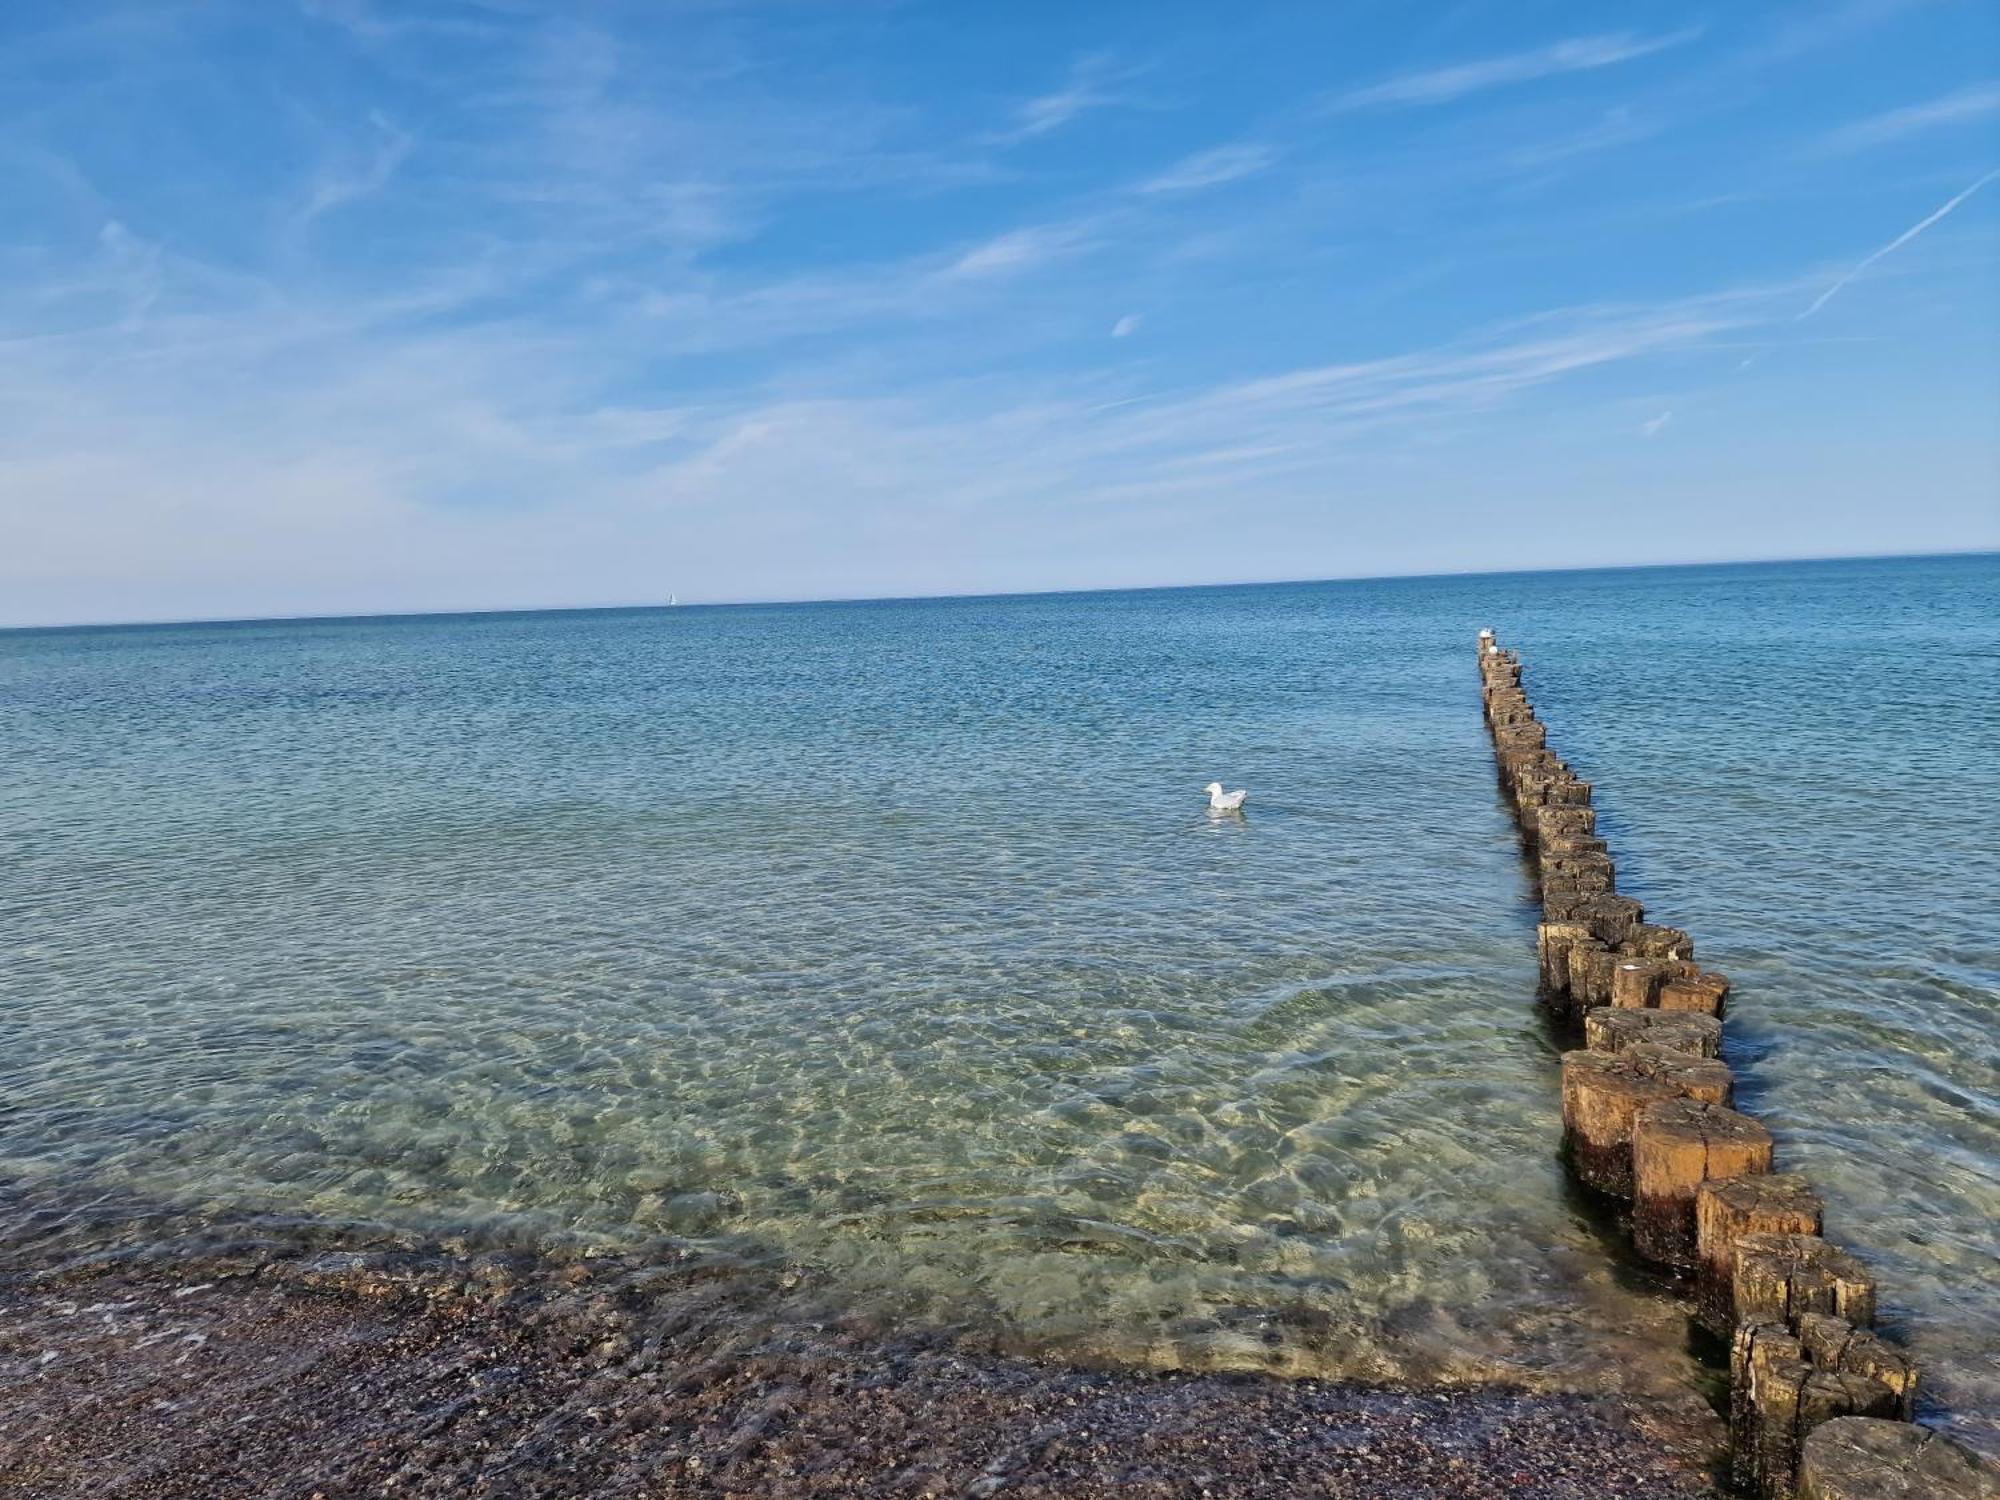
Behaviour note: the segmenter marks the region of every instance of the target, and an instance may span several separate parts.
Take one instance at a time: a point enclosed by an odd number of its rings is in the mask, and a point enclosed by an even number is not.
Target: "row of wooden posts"
[[[1499,646],[1490,630],[1479,634],[1479,669],[1500,776],[1538,874],[1543,918],[1537,934],[1541,997],[1563,1029],[1584,1044],[1562,1056],[1564,1143],[1571,1168],[1588,1188],[1622,1202],[1638,1253],[1690,1281],[1696,1319],[1731,1346],[1731,1450],[1735,1482],[1757,1500],[1858,1500],[1919,1494],[1939,1500],[2000,1496],[1991,1469],[1967,1450],[1911,1422],[1917,1370],[1904,1352],[1874,1333],[1876,1283],[1858,1259],[1823,1238],[1823,1203],[1802,1175],[1773,1171],[1773,1138],[1761,1122],[1732,1108],[1733,1073],[1721,1055],[1728,980],[1697,965],[1688,932],[1648,922],[1639,902],[1617,892],[1613,857],[1596,828],[1591,787],[1554,754],[1523,688],[1519,654]]]

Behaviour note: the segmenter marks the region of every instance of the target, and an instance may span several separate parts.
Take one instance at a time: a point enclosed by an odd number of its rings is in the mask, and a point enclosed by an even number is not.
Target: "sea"
[[[933,599],[0,631],[0,1251],[16,1266],[169,1246],[197,1225],[317,1226],[559,1250],[700,1253],[805,1266],[869,1317],[950,1328],[1046,1359],[1409,1383],[1488,1381],[1630,1393],[1714,1390],[1713,1351],[1691,1340],[1678,1291],[1631,1261],[1606,1210],[1570,1187],[1560,1161],[1559,1035],[1535,1004],[1532,881],[1496,785],[1473,659],[1481,626],[1517,648],[1552,744],[1591,781],[1623,887],[1733,981],[1726,1054],[1748,1107],[1827,1198],[1828,1232],[1875,1268],[1887,1326],[1922,1362],[1926,1415],[1992,1450],[2000,1430],[2000,556],[1981,555]],[[1242,815],[1210,815],[1202,786],[1248,787]]]

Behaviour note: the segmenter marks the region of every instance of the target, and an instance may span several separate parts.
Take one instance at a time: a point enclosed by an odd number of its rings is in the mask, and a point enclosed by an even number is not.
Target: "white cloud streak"
[[[1987,173],[1924,218],[1866,257],[1824,289],[1806,309],[1798,315],[1796,321],[1803,321],[1817,313],[1841,291],[1869,268],[1943,219],[1990,182],[2000,175],[2000,169]]]
[[[1060,89],[1022,101],[1016,108],[1011,126],[991,133],[985,139],[990,144],[1013,146],[1056,132],[1088,112],[1123,102],[1115,86],[1121,76],[1104,56],[1090,56],[1073,63],[1067,82]]]
[[[415,139],[377,113],[369,121],[379,137],[366,162],[323,171],[312,182],[305,201],[292,219],[292,229],[301,231],[323,215],[346,204],[371,196],[386,187],[412,149]]]
[[[1335,102],[1337,108],[1352,109],[1443,104],[1481,91],[1612,66],[1677,47],[1700,35],[1699,27],[1660,36],[1640,38],[1625,34],[1571,38],[1540,48],[1400,76],[1340,96]]]
[[[1141,183],[1136,191],[1146,194],[1173,194],[1200,190],[1240,180],[1266,171],[1276,159],[1277,152],[1269,146],[1247,143],[1219,147],[1189,156],[1162,173]]]
[[[1860,150],[1878,146],[1916,134],[1985,118],[2000,112],[2000,82],[1989,82],[1960,90],[1936,99],[1889,111],[1854,123],[1833,132],[1825,142],[1827,149],[1835,151]]]

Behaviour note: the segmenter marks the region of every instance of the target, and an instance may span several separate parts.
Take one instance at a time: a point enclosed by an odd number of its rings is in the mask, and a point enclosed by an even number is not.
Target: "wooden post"
[[[1733,1477],[1739,1489],[1759,1500],[1783,1500],[1797,1467],[1797,1421],[1800,1392],[1811,1371],[1798,1341],[1781,1325],[1743,1324],[1734,1333],[1731,1358],[1731,1436]]]
[[[1611,894],[1615,888],[1615,873],[1611,860],[1604,856],[1579,856],[1559,861],[1543,862],[1540,885],[1545,896],[1558,892],[1570,892],[1586,895]]]
[[[1643,921],[1644,912],[1641,903],[1629,897],[1608,894],[1593,898],[1578,919],[1587,923],[1597,937],[1615,949],[1636,925]]]
[[[1798,1233],[1749,1233],[1736,1239],[1732,1267],[1734,1317],[1737,1323],[1780,1323],[1792,1327],[1806,1312],[1832,1313],[1861,1328],[1873,1326],[1876,1297],[1874,1278],[1856,1258],[1819,1237]]]
[[[1730,1070],[1722,1063],[1642,1042],[1617,1053],[1574,1051],[1563,1054],[1565,1148],[1576,1173],[1585,1183],[1603,1192],[1629,1197],[1633,1190],[1632,1134],[1635,1117],[1644,1105],[1682,1098],[1726,1105],[1733,1085]]]
[[[1900,1421],[1843,1415],[1815,1427],[1802,1442],[1797,1472],[1799,1500],[2000,1500],[2000,1468],[1938,1433]]]
[[[1698,1258],[1696,1296],[1698,1321],[1712,1332],[1727,1336],[1734,1324],[1733,1270],[1737,1241],[1752,1234],[1793,1234],[1817,1236],[1822,1228],[1822,1203],[1803,1176],[1789,1172],[1705,1182],[1696,1193],[1696,1226]],[[1662,1021],[1700,1020],[1720,1031],[1720,1024],[1711,1019],[1670,1012],[1615,1013],[1624,1019],[1657,1018]]]
[[[1580,806],[1590,804],[1592,796],[1592,784],[1576,775],[1566,767],[1549,786],[1547,800],[1550,805]]]
[[[1696,1195],[1707,1180],[1736,1178],[1770,1171],[1773,1143],[1769,1131],[1754,1119],[1724,1106],[1682,1099],[1646,1105],[1638,1111],[1633,1124],[1634,1246],[1651,1260],[1678,1267],[1692,1267],[1696,1261]]]
[[[1628,953],[1641,958],[1689,961],[1693,956],[1693,941],[1683,929],[1649,924],[1634,925],[1622,945]]]
[[[1587,805],[1543,805],[1536,810],[1532,830],[1536,843],[1549,838],[1575,834],[1593,835],[1595,831],[1595,809]]]
[[[1613,969],[1609,1003],[1620,1008],[1639,1009],[1655,1008],[1662,988],[1667,981],[1696,972],[1691,965],[1678,960],[1653,958],[1618,958]]]
[[[1816,1368],[1859,1376],[1879,1383],[1893,1393],[1897,1405],[1891,1414],[1907,1421],[1913,1414],[1917,1371],[1909,1357],[1872,1332],[1858,1329],[1840,1317],[1810,1312],[1799,1319],[1798,1338],[1807,1358]]]
[[[1582,871],[1602,872],[1609,878],[1600,889],[1609,891],[1615,885],[1615,862],[1603,848],[1577,848],[1569,840],[1555,841],[1539,846],[1537,857],[1539,871],[1545,882]],[[1592,835],[1589,842],[1602,845]]]
[[[1608,1004],[1617,955],[1594,938],[1587,943],[1579,943],[1572,946],[1572,999],[1579,1009],[1586,1011],[1591,1008]]]
[[[1729,991],[1729,981],[1722,975],[1698,971],[1668,979],[1661,985],[1656,1002],[1660,1009],[1692,1012],[1718,1017],[1723,1013]]]
[[[1589,853],[1608,856],[1608,844],[1598,835],[1578,833],[1559,837],[1552,837],[1538,846],[1542,855],[1575,855]]]
[[[1650,1043],[1705,1058],[1718,1058],[1722,1034],[1721,1024],[1712,1018],[1693,1014],[1599,1006],[1586,1011],[1584,1019],[1586,1045],[1591,1051],[1619,1052],[1637,1043]]]
[[[1565,1003],[1569,996],[1569,954],[1574,943],[1591,939],[1588,928],[1579,923],[1543,922],[1537,926],[1537,950],[1541,992],[1544,998],[1559,1009],[1568,1009]]]

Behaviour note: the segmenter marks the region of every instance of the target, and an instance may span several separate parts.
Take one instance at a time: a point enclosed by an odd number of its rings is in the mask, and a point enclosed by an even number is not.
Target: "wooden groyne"
[[[1992,1465],[1912,1420],[1917,1371],[1907,1354],[1873,1332],[1877,1289],[1865,1265],[1824,1237],[1823,1204],[1802,1175],[1774,1171],[1775,1143],[1762,1123],[1732,1108],[1734,1077],[1722,1054],[1728,979],[1699,966],[1687,931],[1647,921],[1641,903],[1617,892],[1615,860],[1596,828],[1592,788],[1555,754],[1523,688],[1520,657],[1485,630],[1478,637],[1478,667],[1500,777],[1537,876],[1543,917],[1536,931],[1540,996],[1558,1027],[1579,1044],[1562,1057],[1564,1152],[1584,1186],[1619,1203],[1637,1253],[1688,1282],[1696,1321],[1730,1343],[1731,1465],[1737,1486],[1758,1500],[1874,1500],[1921,1495],[1934,1500],[2000,1500]]]

